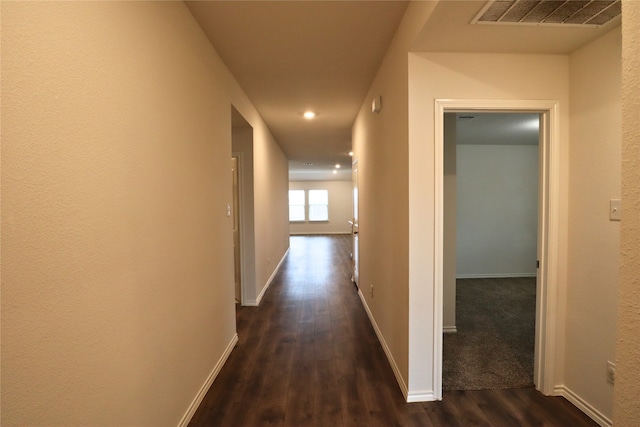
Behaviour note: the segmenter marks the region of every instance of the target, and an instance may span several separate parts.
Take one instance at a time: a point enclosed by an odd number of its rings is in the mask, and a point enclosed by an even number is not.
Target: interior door
[[[235,297],[236,303],[241,303],[242,299],[241,290],[241,264],[240,241],[240,225],[239,200],[238,161],[238,157],[232,157],[232,171],[233,193],[233,239],[234,259]]]
[[[353,192],[353,214],[352,237],[352,270],[353,268],[352,279],[357,287],[359,280],[359,234],[358,191],[358,161],[357,159],[353,161],[352,170]]]

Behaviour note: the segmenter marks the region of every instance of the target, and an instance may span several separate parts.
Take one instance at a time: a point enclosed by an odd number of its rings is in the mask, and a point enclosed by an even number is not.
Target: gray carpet
[[[457,333],[444,333],[443,364],[443,390],[473,390],[533,387],[534,336],[535,332],[535,297],[536,289],[535,278],[501,278],[499,279],[457,279],[456,313]]]

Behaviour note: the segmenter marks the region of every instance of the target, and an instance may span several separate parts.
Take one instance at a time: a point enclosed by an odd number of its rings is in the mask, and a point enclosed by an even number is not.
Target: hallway
[[[191,426],[424,426],[530,426],[535,425],[562,426],[598,426],[563,398],[543,396],[533,389],[445,392],[443,402],[405,403],[389,364],[350,279],[350,236],[291,236],[290,251],[259,307],[238,307],[237,314],[238,343],[192,419]]]

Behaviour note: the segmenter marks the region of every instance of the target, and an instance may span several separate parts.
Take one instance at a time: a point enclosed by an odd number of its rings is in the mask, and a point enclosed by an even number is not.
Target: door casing
[[[232,152],[232,158],[237,159],[237,193],[233,196],[237,198],[237,207],[234,202],[234,209],[236,209],[234,216],[236,215],[239,239],[238,243],[239,247],[238,254],[239,258],[237,260],[234,252],[234,268],[238,269],[240,285],[240,305],[245,305],[246,287],[245,279],[246,275],[246,269],[245,246],[242,239],[246,239],[244,228],[244,219],[243,215],[244,209],[244,180],[242,172],[244,167],[244,160],[242,152]],[[235,264],[239,261],[239,265]]]
[[[559,242],[559,187],[560,183],[559,168],[560,142],[559,123],[559,106],[557,101],[541,100],[485,100],[463,99],[435,99],[435,213],[434,290],[433,371],[433,388],[436,400],[442,399],[443,294],[444,230],[444,112],[502,112],[506,113],[523,112],[540,114],[539,175],[538,254],[539,265],[537,278],[535,350],[534,361],[534,382],[536,389],[546,395],[554,395],[557,324],[557,305]]]
[[[352,208],[353,210],[352,233],[352,264],[353,274],[352,279],[354,283],[359,289],[359,205],[358,160],[357,158],[352,161],[352,172],[353,190],[352,194],[353,202]]]

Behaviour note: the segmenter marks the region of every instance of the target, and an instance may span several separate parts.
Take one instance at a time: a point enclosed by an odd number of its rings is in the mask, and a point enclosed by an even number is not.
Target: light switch
[[[229,203],[227,203],[226,206],[226,216],[229,217],[231,216],[231,207]]]
[[[621,219],[621,199],[611,199],[610,202],[610,220],[613,221],[620,221]]]

